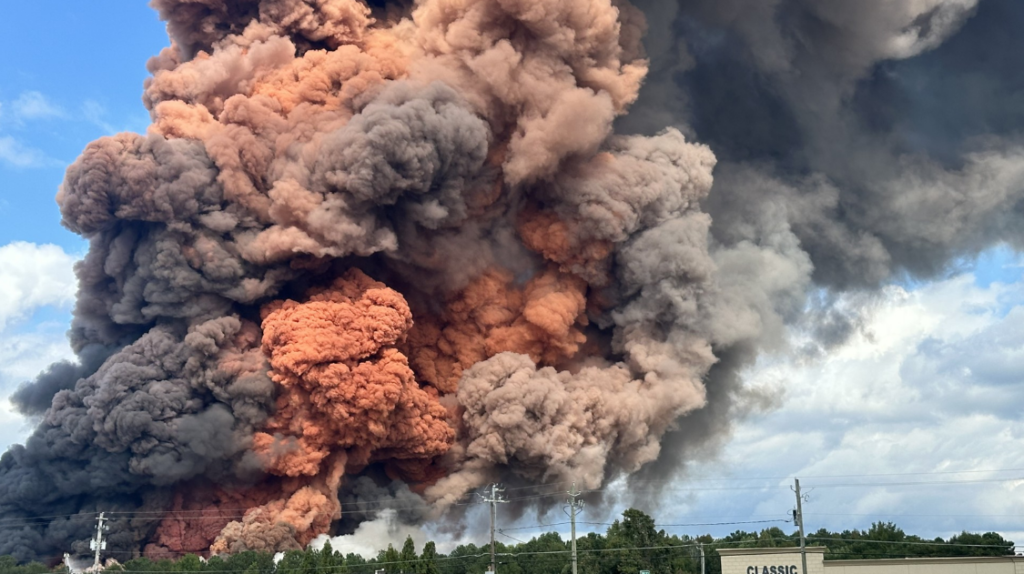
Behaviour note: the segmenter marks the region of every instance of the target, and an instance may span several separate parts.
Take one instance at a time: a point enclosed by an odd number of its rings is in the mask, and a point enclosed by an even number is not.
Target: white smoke
[[[355,553],[367,559],[375,558],[380,550],[386,547],[388,543],[393,544],[396,549],[400,549],[406,538],[411,536],[417,548],[422,548],[428,537],[421,527],[404,524],[397,517],[397,512],[393,509],[386,509],[379,512],[375,519],[367,521],[361,523],[352,534],[333,537],[325,535],[319,536],[310,543],[310,548],[321,550],[328,540],[335,551],[345,555]]]

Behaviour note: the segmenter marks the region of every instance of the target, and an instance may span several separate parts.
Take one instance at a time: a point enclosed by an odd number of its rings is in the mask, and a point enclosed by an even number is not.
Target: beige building
[[[1024,574],[1024,556],[889,559],[867,560],[824,560],[825,547],[807,547],[807,573],[802,568],[799,548],[750,548],[718,549],[722,559],[722,574]]]
[[[824,547],[807,547],[807,572],[805,573],[801,564],[801,555],[798,548],[750,548],[718,549],[722,562],[722,574],[825,574],[823,555],[828,550]]]

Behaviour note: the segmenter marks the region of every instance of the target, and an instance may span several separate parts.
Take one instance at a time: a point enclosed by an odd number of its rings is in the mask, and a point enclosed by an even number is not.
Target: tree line
[[[188,555],[177,560],[154,560],[143,557],[110,567],[105,571],[132,574],[196,573],[207,574],[374,574],[382,570],[386,574],[482,574],[490,568],[489,543],[460,545],[447,554],[438,552],[434,542],[427,542],[419,551],[411,537],[398,549],[390,543],[373,558],[367,559],[355,553],[341,554],[328,543],[322,548],[288,552],[276,560],[273,554],[250,551],[228,556],[215,556],[205,561],[198,556]],[[708,574],[721,574],[720,548],[795,547],[799,545],[798,532],[788,534],[776,526],[755,532],[737,531],[725,537],[674,535],[658,529],[653,518],[636,509],[629,509],[602,534],[590,533],[577,538],[578,570],[580,574],[637,574],[644,569],[654,574],[695,574],[700,572],[700,553],[703,548]],[[825,559],[858,559],[912,557],[992,556],[1014,554],[1014,543],[993,532],[978,534],[964,532],[946,539],[927,539],[907,534],[891,522],[876,522],[869,529],[834,532],[822,529],[807,536],[807,545],[828,547]],[[570,544],[557,533],[550,532],[511,544],[496,542],[498,574],[570,574]],[[64,571],[63,565],[51,569],[40,563],[20,565],[9,555],[0,558],[0,574],[40,574]]]

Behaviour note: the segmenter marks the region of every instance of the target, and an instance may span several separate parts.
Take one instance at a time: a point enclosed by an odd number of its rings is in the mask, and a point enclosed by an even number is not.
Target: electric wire
[[[929,542],[886,541],[827,537],[811,537],[813,541],[830,541],[920,546],[1008,549],[1007,545],[993,545]],[[577,549],[577,554],[596,554],[625,551],[675,550],[699,547],[702,543],[686,543],[633,547],[589,548]],[[551,556],[571,554],[571,549],[558,550],[506,552],[496,553],[500,557],[538,556]],[[456,556],[439,556],[433,560],[439,562],[476,558],[489,557],[488,552],[473,554],[463,554]],[[247,569],[223,569],[213,570],[203,569],[202,574],[243,574]],[[373,561],[372,563],[353,565],[349,567],[359,567],[382,566],[400,564],[406,561]],[[134,574],[154,574],[166,572],[166,570],[126,569],[122,572]],[[302,569],[318,571],[340,568],[337,564],[305,567]],[[714,547],[748,543],[748,541],[724,541],[713,543],[712,551]],[[859,552],[837,552],[838,555],[865,555]],[[890,554],[877,554],[881,556],[894,557]],[[798,546],[786,547],[798,551]],[[756,553],[757,548],[751,548],[752,553]]]
[[[934,481],[828,483],[809,484],[808,488],[870,487],[903,486],[946,485],[1008,482],[1024,481],[1024,477]],[[832,475],[808,475],[804,479],[837,478],[863,478],[905,476],[945,475],[975,473],[1024,472],[1022,468],[978,469],[955,471],[934,471]],[[686,487],[647,489],[647,490],[631,488],[631,492],[643,492],[684,491],[688,492],[750,490],[762,490],[788,488],[787,484],[720,487]],[[99,516],[100,510],[59,515],[34,515],[22,517],[0,518],[0,526],[11,525],[30,525],[42,520],[94,516]],[[136,511],[107,511],[108,516],[117,517],[173,516],[186,517],[192,515],[210,517],[202,510]],[[422,504],[395,504],[393,498],[364,501],[341,502],[342,508],[356,508],[376,505],[382,508],[399,510],[417,508]],[[769,480],[781,480],[791,478],[784,476],[763,477],[721,477],[687,478],[689,482]],[[518,497],[509,497],[509,502],[534,500],[565,495],[559,491]],[[571,484],[571,480],[560,482],[506,488],[507,491],[549,488],[560,485]],[[676,479],[631,481],[629,486],[675,482]],[[600,488],[584,490],[583,494],[605,492],[618,486],[614,484]],[[471,500],[452,503],[452,506],[475,506],[483,503]],[[229,509],[217,508],[218,512],[225,513],[232,512],[245,513],[249,508]],[[465,493],[459,500],[471,497],[474,493]],[[950,515],[955,516],[989,516],[985,515]]]

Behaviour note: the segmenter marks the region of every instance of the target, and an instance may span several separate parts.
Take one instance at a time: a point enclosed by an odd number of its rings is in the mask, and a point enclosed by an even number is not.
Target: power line
[[[1006,545],[957,544],[933,542],[908,542],[816,537],[812,536],[812,540],[824,540],[846,542],[868,542],[881,544],[950,547],[981,548],[990,548],[1007,549]],[[673,545],[657,545],[637,547],[621,547],[579,549],[578,553],[595,554],[624,551],[677,550],[699,547],[700,542]],[[496,556],[507,557],[532,556],[553,556],[571,554],[571,549],[559,550],[511,552],[497,553]],[[487,557],[490,553],[479,553],[454,556],[438,556],[434,561],[439,562]],[[404,561],[368,561],[367,564],[352,565],[348,567],[365,567],[401,564]],[[245,569],[222,569],[220,570],[203,570],[204,574],[243,574]],[[166,570],[151,570],[125,569],[124,572],[135,574],[162,573]],[[749,540],[716,542],[712,546],[726,546],[740,544],[749,544]],[[316,571],[335,568],[340,566],[314,566],[306,568]],[[846,555],[867,555],[859,552],[842,552],[833,554]],[[876,554],[880,556],[894,557],[892,554]],[[758,548],[751,548],[755,552]]]
[[[703,526],[721,526],[751,524],[784,523],[792,522],[787,519],[776,519],[774,520],[762,520],[742,521],[720,522],[695,523],[675,524],[665,524],[655,523],[655,527],[666,528]],[[560,526],[570,524],[570,522],[555,522],[555,523],[524,526],[502,529],[507,531],[516,530],[526,530],[547,527]],[[580,521],[577,521],[577,524],[608,526],[614,525],[616,523]]]
[[[721,522],[698,523],[678,524],[655,524],[662,527],[679,527],[702,526],[712,526],[735,525],[750,524],[781,523],[788,523],[793,521],[789,519],[776,519],[772,520],[759,520],[743,521]]]
[[[904,517],[984,517],[989,518],[993,517],[998,518],[1021,518],[1020,514],[1009,515],[1003,514],[888,514],[880,512],[876,513],[805,513],[806,516],[881,516]]]
[[[868,483],[840,483],[818,484],[811,485],[814,488],[851,487],[872,486],[903,486],[936,485],[968,484],[981,483],[996,483],[1024,481],[1024,477],[1012,477],[1014,478],[994,479],[984,479],[953,481],[924,481],[902,482]]]
[[[814,484],[813,488],[910,486],[994,483],[1024,481],[1024,477],[934,481],[828,483]],[[948,475],[974,473],[1024,472],[1022,468],[983,469],[952,471],[929,471],[897,473],[850,474],[842,475],[813,475],[803,477],[812,479],[829,478],[864,478],[894,476]],[[50,519],[99,516],[100,511],[54,515],[34,515],[12,518],[0,518],[0,527],[11,525],[32,525]],[[114,517],[176,516],[181,517],[197,516],[213,518],[203,510],[184,510],[150,511],[137,510],[133,511],[108,511],[107,515]],[[712,491],[761,490],[784,488],[785,484],[740,486],[663,488],[643,490],[631,489],[635,492],[687,491],[691,492]],[[342,509],[377,505],[381,509],[393,509],[397,510],[417,508],[429,503],[395,504],[392,497],[368,501],[341,502]],[[782,480],[790,477],[724,477],[690,478],[691,482],[770,480]],[[546,493],[510,498],[509,502],[540,499],[564,495],[560,490]],[[570,484],[567,481],[509,488],[509,491],[550,488],[562,484]],[[219,513],[244,513],[252,508],[216,508]],[[631,485],[674,482],[678,480],[647,480],[643,481],[631,481]],[[451,502],[451,506],[470,506],[482,504],[474,501]],[[613,484],[604,487],[583,491],[587,493],[604,492],[613,489]],[[999,516],[995,515],[966,515],[948,515],[951,516]],[[458,498],[463,499],[473,494],[467,493]],[[221,514],[216,517],[234,516]]]
[[[1024,481],[1024,477],[1009,477],[1011,478],[960,480],[938,481],[879,482],[843,483],[817,483],[810,485],[810,488],[855,487],[915,486],[924,485],[948,485],[1017,482]],[[785,484],[771,485],[744,486],[730,487],[709,487],[701,488],[685,487],[642,490],[644,489],[632,489],[631,492],[649,492],[680,491],[691,492],[714,491],[769,490],[787,488]],[[601,492],[609,489],[608,488],[594,489],[585,492]]]
[[[887,473],[833,474],[815,475],[800,475],[805,479],[834,478],[862,478],[898,476],[950,475],[955,474],[1017,472],[1024,472],[1024,468],[999,468],[997,469],[943,470],[937,471],[922,471]],[[793,475],[777,476],[743,477],[730,476],[710,477],[686,477],[687,482],[739,481],[758,480],[791,480]],[[570,485],[573,481],[562,481],[535,485],[527,485],[508,488],[507,491],[514,491],[552,487],[562,487],[566,485]],[[679,478],[665,479],[628,480],[630,486],[642,484],[679,483]]]
[[[204,518],[237,519],[251,508],[224,509],[218,508],[219,514],[207,514],[205,510],[133,511],[108,511],[109,518],[156,517],[161,518]],[[1003,478],[999,479],[979,479],[940,481],[920,481],[816,484],[815,488],[844,487],[868,487],[971,484],[986,483],[1015,482],[1024,478]],[[36,515],[28,517],[0,518],[0,527],[33,526],[45,526],[47,519],[83,517],[97,517],[101,512],[94,511],[60,515]],[[944,475],[968,473],[1017,471],[1022,469],[989,469],[978,470],[846,475],[832,475],[831,478],[846,477],[900,476],[923,475]],[[718,522],[702,522],[679,524],[658,524],[663,528],[673,528],[778,523],[790,520],[749,520]],[[376,500],[341,503],[343,507],[359,507],[377,504],[385,508],[419,508],[421,504],[393,504],[394,498],[386,498]],[[1015,515],[975,514],[892,514],[884,516],[900,517],[943,517],[984,517],[1019,518]],[[764,485],[755,487],[664,489],[669,490],[760,490],[772,487]],[[566,525],[565,522],[503,529],[502,534],[510,539],[517,540],[503,532]],[[530,500],[562,495],[552,492],[520,497],[510,500]],[[812,513],[808,515],[831,516],[879,516],[875,514]],[[544,485],[518,487],[514,490],[550,487],[557,482]],[[591,526],[609,526],[614,523],[596,522],[579,522]],[[479,502],[456,502],[452,506],[467,506],[480,504]],[[600,489],[594,489],[586,492],[597,492],[608,490],[613,486],[607,486]],[[724,480],[751,480],[745,478]],[[238,514],[223,514],[231,511]],[[865,542],[858,539],[853,541]]]
[[[898,545],[921,546],[954,547],[977,548],[1009,548],[1008,544],[998,545],[1000,544],[971,544],[959,543],[937,542],[915,541],[893,541],[862,539],[852,539],[825,537],[818,537],[813,535],[810,537],[814,540],[829,541],[866,543]]]
[[[525,544],[528,542],[519,539],[505,533],[503,529],[500,529],[496,532],[499,534],[520,543]]]
[[[192,510],[165,510],[104,511],[108,517],[123,518],[143,518],[149,516],[161,518],[168,517],[193,518],[229,518],[238,517],[256,507],[247,508],[214,508],[219,514],[210,514],[205,510],[200,509]],[[77,517],[88,517],[93,518],[101,514],[100,510],[56,515],[31,515],[20,517],[0,518],[0,527],[44,525],[55,519],[69,519]],[[398,510],[419,508],[430,505],[425,501],[421,504],[417,503],[407,504],[393,504],[394,500],[389,498],[368,501],[350,502],[344,502],[340,503],[343,509],[352,507],[376,504],[380,507],[369,510],[386,510],[391,509]],[[470,506],[482,504],[479,502],[453,502],[450,506]],[[458,498],[466,498],[473,493],[468,493]]]

